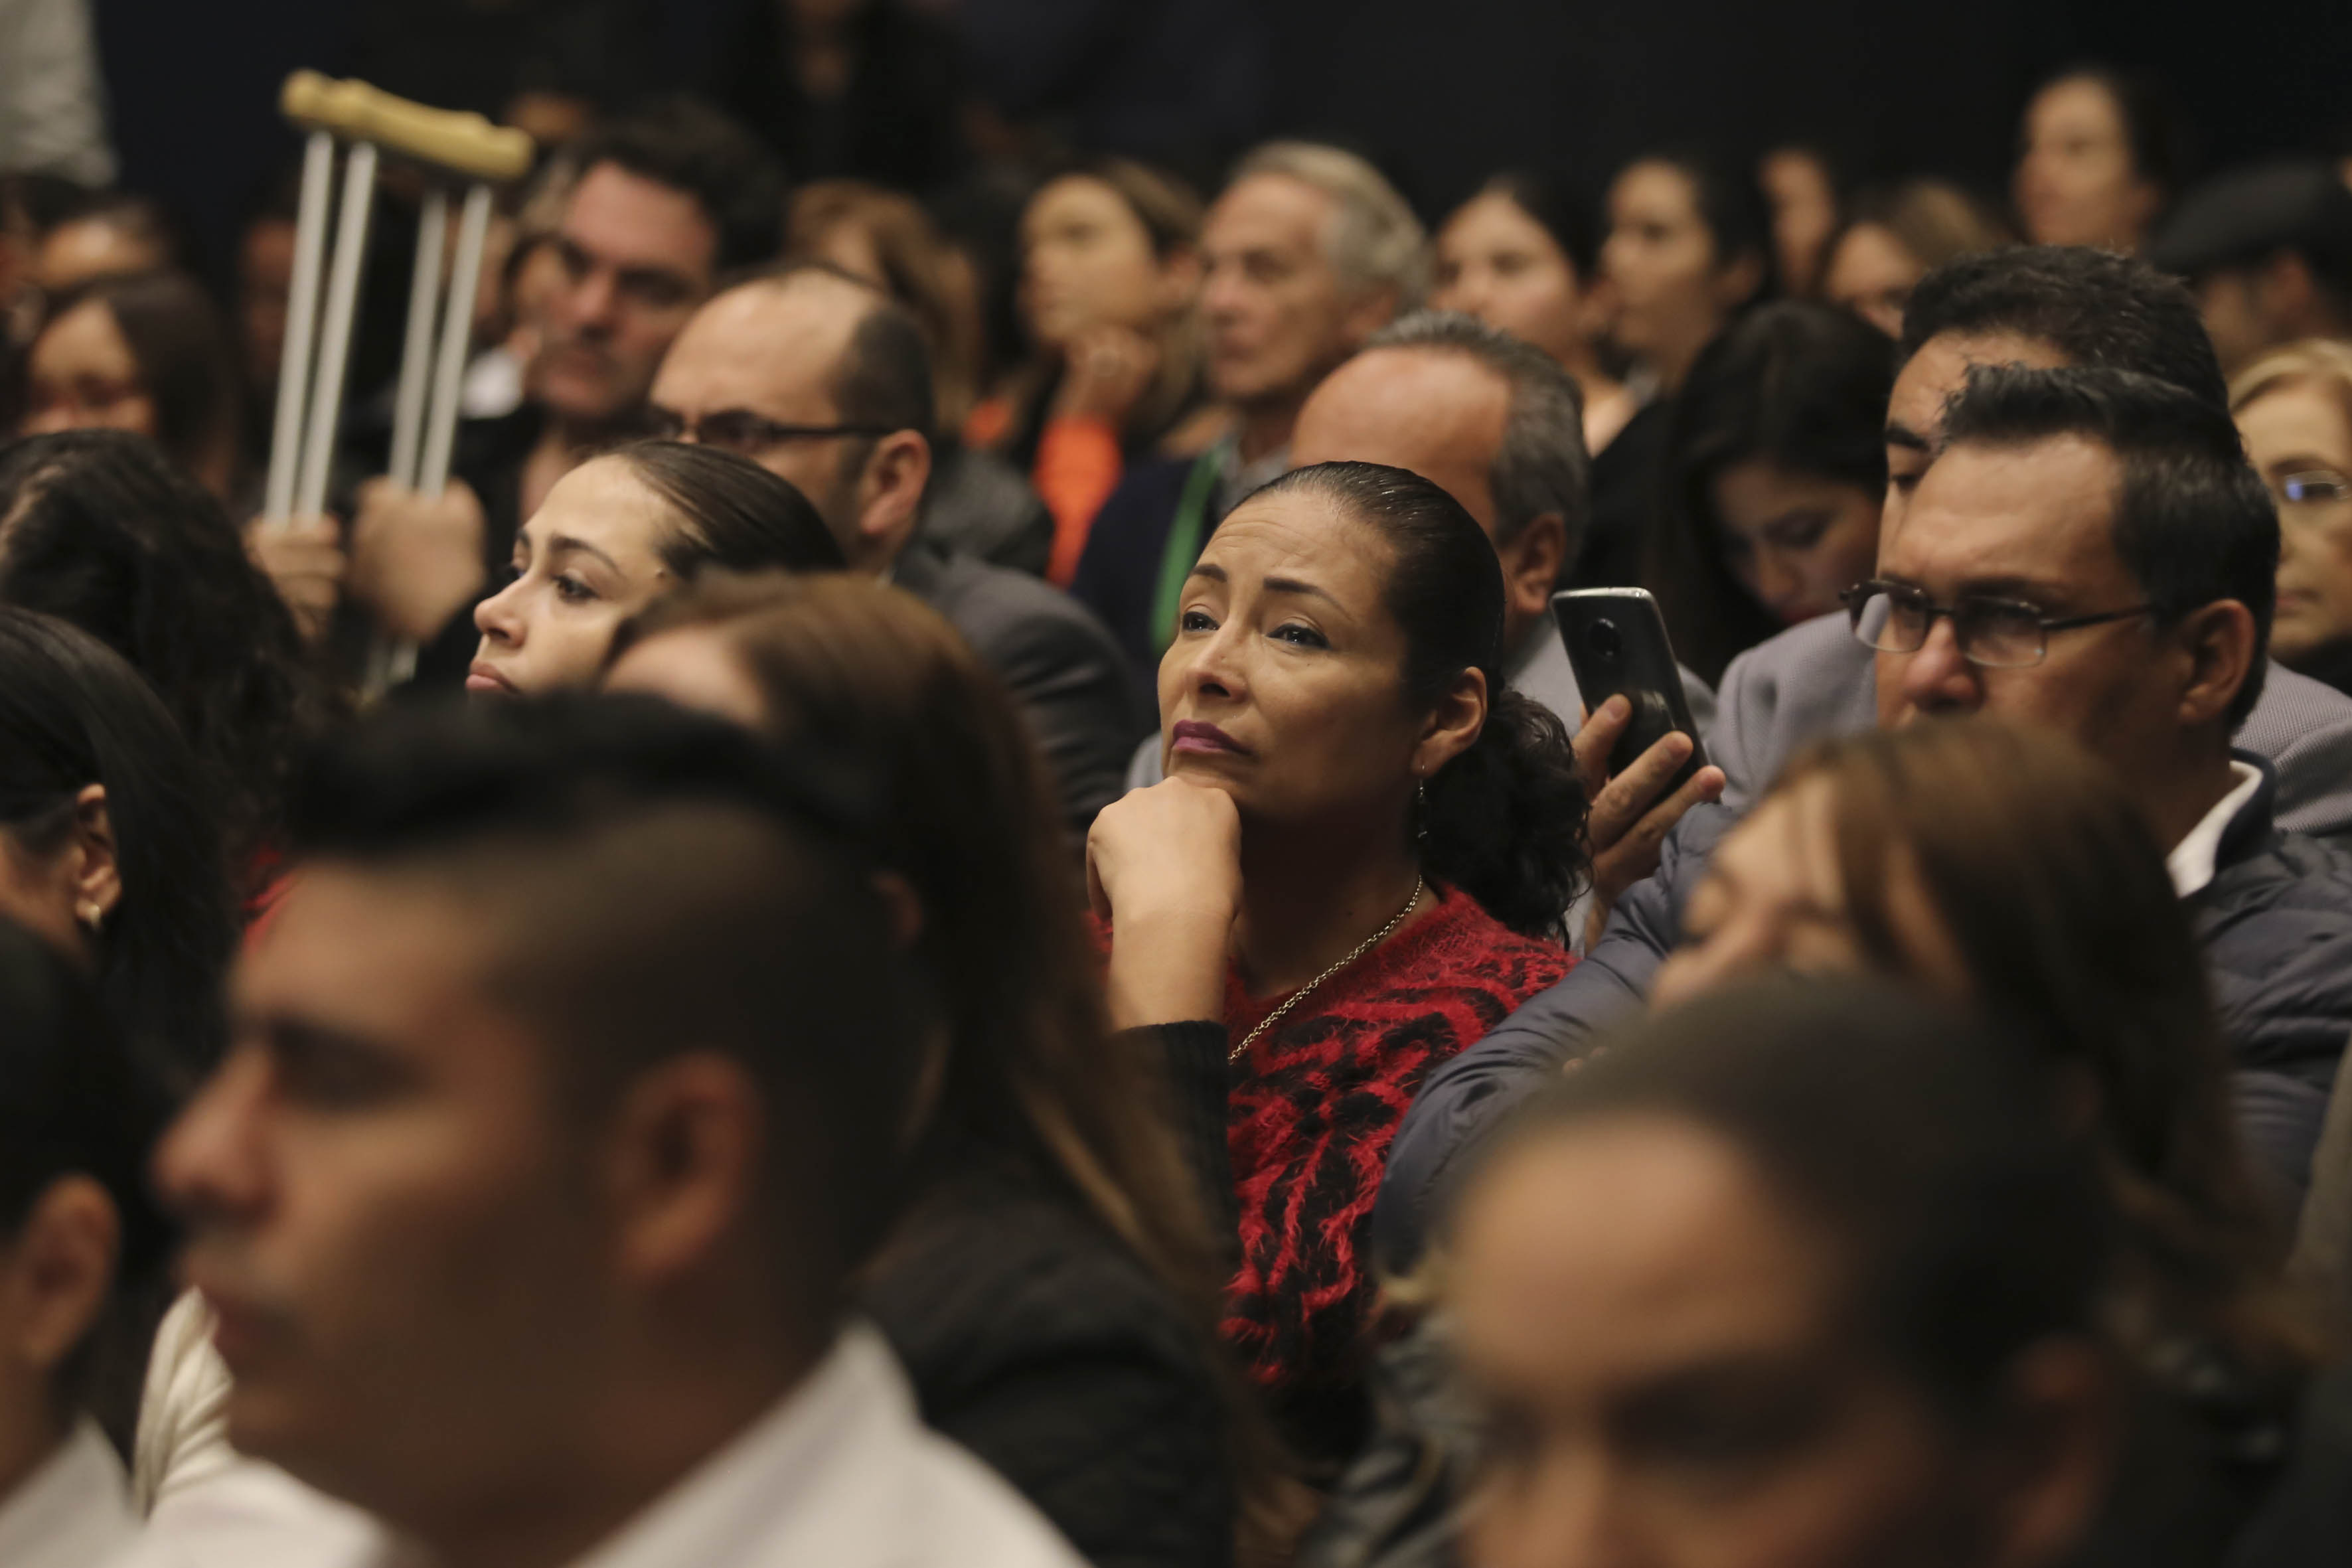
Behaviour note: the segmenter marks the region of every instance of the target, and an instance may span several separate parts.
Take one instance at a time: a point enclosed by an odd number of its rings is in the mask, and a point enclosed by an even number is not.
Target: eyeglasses
[[[2082,616],[2049,618],[2032,603],[1981,595],[1962,595],[1948,606],[1936,604],[1923,589],[1875,579],[1847,589],[1842,596],[1848,608],[1854,636],[1864,644],[1880,651],[1908,653],[1923,648],[1937,617],[1950,617],[1961,655],[1970,662],[1984,668],[2029,668],[2043,661],[2048,634],[2122,621],[2154,613],[2153,604]]]
[[[671,410],[652,406],[646,411],[645,434],[655,439],[687,440],[748,457],[792,440],[859,437],[881,437],[895,433],[896,426],[850,424],[814,426],[780,423],[740,408],[720,410],[689,420]]]
[[[2352,500],[2352,480],[2334,469],[2316,468],[2287,474],[2273,485],[2273,495],[2279,503],[2283,516],[2291,515],[2291,509],[2309,510],[2335,506]]]

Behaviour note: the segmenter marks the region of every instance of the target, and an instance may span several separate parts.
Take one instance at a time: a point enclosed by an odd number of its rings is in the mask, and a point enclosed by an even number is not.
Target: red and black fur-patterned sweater
[[[1375,1291],[1368,1253],[1370,1219],[1389,1147],[1402,1115],[1428,1073],[1475,1041],[1529,996],[1559,981],[1574,962],[1560,947],[1511,932],[1460,889],[1444,890],[1435,908],[1313,993],[1230,1068],[1226,1138],[1238,1203],[1240,1265],[1228,1294],[1224,1328],[1294,1441],[1312,1457],[1346,1457],[1361,1429],[1364,1342]],[[1224,1026],[1234,1047],[1279,1004],[1281,996],[1252,1000],[1229,971]]]

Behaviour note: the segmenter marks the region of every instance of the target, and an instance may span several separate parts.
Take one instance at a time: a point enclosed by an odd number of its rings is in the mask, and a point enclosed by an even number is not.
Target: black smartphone
[[[1628,586],[1556,593],[1549,602],[1587,711],[1598,710],[1610,697],[1623,694],[1632,706],[1632,720],[1609,759],[1611,773],[1620,773],[1670,731],[1679,730],[1692,739],[1692,754],[1666,787],[1678,788],[1706,763],[1664,623],[1652,595]]]

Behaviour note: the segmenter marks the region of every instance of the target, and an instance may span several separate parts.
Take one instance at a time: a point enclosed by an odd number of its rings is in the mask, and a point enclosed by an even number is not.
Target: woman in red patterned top
[[[1177,636],[1159,671],[1167,782],[1112,805],[1096,821],[1087,856],[1094,903],[1112,932],[1108,986],[1120,1026],[1165,1026],[1182,1085],[1223,1126],[1239,1254],[1225,1324],[1294,1442],[1310,1460],[1345,1458],[1362,1429],[1361,1366],[1374,1283],[1366,1247],[1371,1205],[1396,1123],[1427,1073],[1568,969],[1559,922],[1586,873],[1585,797],[1566,732],[1548,710],[1501,685],[1503,582],[1489,540],[1451,496],[1417,475],[1379,465],[1334,462],[1296,471],[1246,499],[1214,533],[1185,585]]]

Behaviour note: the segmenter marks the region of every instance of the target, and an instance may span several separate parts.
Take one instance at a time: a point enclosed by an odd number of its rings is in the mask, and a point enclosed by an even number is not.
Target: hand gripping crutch
[[[394,416],[389,474],[395,483],[436,497],[446,485],[494,184],[519,179],[530,167],[534,145],[525,132],[494,126],[478,114],[426,109],[360,83],[298,70],[284,84],[280,107],[289,121],[309,132],[296,229],[296,252],[264,512],[272,525],[322,510],[339,423],[379,151],[404,158],[436,177],[423,203]],[[468,181],[446,307],[440,284],[452,178]],[[327,211],[337,142],[348,143],[331,264],[325,258]],[[415,648],[388,650],[369,676],[373,686],[404,678],[414,667]],[[320,276],[327,271],[321,323]]]

